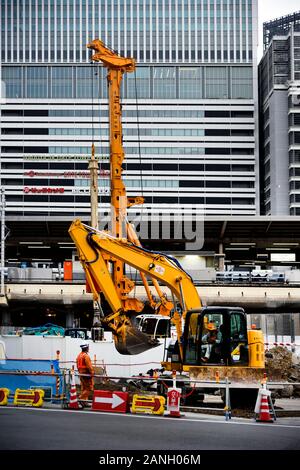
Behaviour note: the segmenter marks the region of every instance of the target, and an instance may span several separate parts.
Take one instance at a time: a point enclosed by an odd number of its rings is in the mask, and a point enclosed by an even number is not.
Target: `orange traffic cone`
[[[75,375],[73,371],[71,374],[71,381],[70,396],[69,405],[69,409],[79,409],[79,406],[77,398],[76,388],[75,379]]]
[[[260,409],[259,418],[255,420],[259,422],[273,422],[275,421],[271,418],[268,401],[268,396],[264,394],[262,394],[261,397]]]

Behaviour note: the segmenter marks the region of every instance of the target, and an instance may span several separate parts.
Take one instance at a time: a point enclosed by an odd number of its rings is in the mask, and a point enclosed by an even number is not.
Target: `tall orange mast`
[[[132,58],[125,58],[121,57],[104,45],[105,44],[97,38],[86,46],[96,52],[92,56],[92,60],[98,62],[102,62],[108,70],[107,75],[109,90],[109,118],[110,140],[110,173],[111,195],[111,211],[112,235],[118,238],[127,238],[136,245],[140,245],[137,235],[131,225],[127,223],[127,208],[137,204],[143,204],[144,198],[139,196],[135,197],[127,197],[126,192],[126,188],[122,179],[122,166],[125,155],[122,142],[122,128],[120,94],[121,82],[124,73],[135,71],[135,60]],[[123,302],[124,309],[138,312],[143,309],[143,304],[136,299],[128,298],[128,294],[134,288],[134,283],[124,275],[124,263],[116,259],[109,259],[113,261],[113,280],[120,298]],[[145,274],[141,272],[140,275],[146,291],[150,306],[154,309],[158,309],[166,315],[172,310],[174,304],[166,299],[156,279],[152,278],[152,282],[160,299],[160,303],[156,303],[151,294]]]
[[[112,235],[118,238],[126,237],[126,219],[127,207],[137,203],[143,203],[143,198],[127,198],[125,185],[122,179],[122,174],[123,170],[122,165],[125,157],[122,141],[122,130],[120,94],[120,90],[122,78],[125,72],[133,72],[135,69],[135,60],[131,58],[124,58],[119,56],[104,45],[105,44],[97,38],[86,46],[96,52],[92,57],[92,61],[101,62],[108,68],[107,76],[109,91],[109,122],[110,144],[110,173],[111,195],[111,211]],[[124,298],[131,289],[131,284],[124,276],[124,263],[114,259],[113,279],[120,298]],[[122,232],[125,226],[125,233]]]

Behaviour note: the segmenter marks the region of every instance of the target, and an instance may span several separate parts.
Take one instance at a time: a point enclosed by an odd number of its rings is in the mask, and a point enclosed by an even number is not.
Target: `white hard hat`
[[[83,349],[88,349],[89,348],[89,344],[83,344],[79,346]]]

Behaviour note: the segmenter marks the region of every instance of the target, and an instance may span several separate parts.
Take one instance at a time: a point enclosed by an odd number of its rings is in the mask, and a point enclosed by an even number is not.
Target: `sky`
[[[263,52],[263,22],[267,22],[276,18],[299,11],[300,11],[300,0],[258,0],[258,6],[259,28],[259,39],[258,60],[260,60]]]

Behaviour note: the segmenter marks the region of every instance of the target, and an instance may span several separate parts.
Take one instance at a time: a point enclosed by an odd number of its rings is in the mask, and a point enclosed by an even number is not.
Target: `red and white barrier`
[[[167,409],[168,413],[166,416],[170,417],[174,417],[178,418],[182,416],[180,412],[180,405],[181,389],[176,387],[176,372],[174,369],[172,373],[173,382],[173,386],[170,388],[168,388],[167,395]]]
[[[72,370],[71,375],[71,382],[70,395],[68,408],[71,409],[79,409],[79,406],[77,396],[76,387],[74,370]]]
[[[278,342],[275,342],[271,343],[264,343],[266,347],[267,348],[271,346],[278,346],[287,347],[285,346],[292,347],[300,347],[300,345],[295,343],[288,343]]]

